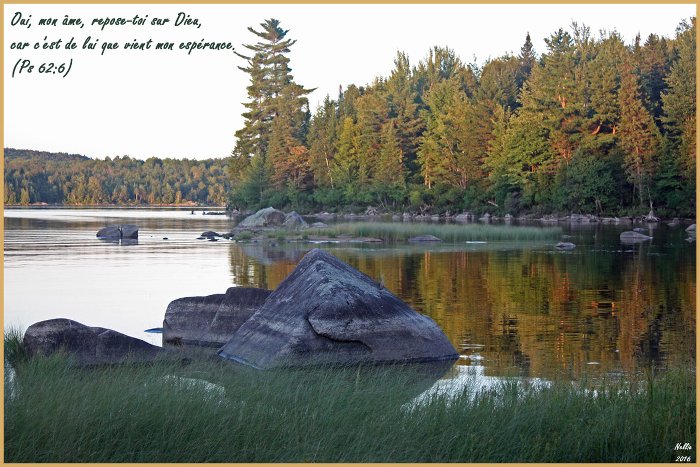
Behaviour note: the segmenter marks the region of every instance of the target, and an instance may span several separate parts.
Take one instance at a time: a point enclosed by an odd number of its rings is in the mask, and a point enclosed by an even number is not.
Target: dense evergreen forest
[[[229,185],[226,175],[226,159],[186,160],[150,158],[145,161],[128,157],[100,160],[91,159],[84,156],[5,148],[4,153],[4,204],[22,204],[39,203],[81,205],[107,204],[132,205],[183,204],[189,202],[206,205],[224,206]]]
[[[527,35],[518,54],[489,59],[483,66],[466,63],[448,47],[434,47],[414,66],[407,55],[398,51],[391,74],[363,86],[351,84],[311,112],[307,96],[314,91],[294,82],[288,54],[295,43],[277,20],[270,19],[249,30],[258,41],[245,47],[240,68],[249,75],[244,126],[236,132],[237,142],[231,158],[200,161],[151,158],[145,161],[124,157],[96,161],[80,156],[5,149],[5,204],[51,203],[66,204],[168,204],[192,202],[252,209],[270,205],[302,211],[361,211],[372,205],[389,211],[525,213],[578,212],[612,215],[644,213],[652,206],[658,215],[669,216],[695,216],[696,94],[696,19],[680,24],[673,39],[652,34],[626,45],[616,32],[603,32],[594,37],[587,27],[573,23],[569,29],[557,29],[546,41],[546,50],[538,54]]]
[[[258,29],[248,28],[258,42],[249,46],[240,69],[250,75],[244,127],[237,132],[237,143],[228,169],[233,186],[229,202],[236,207],[286,206],[301,210],[360,210],[371,204],[391,210],[506,212],[577,212],[624,214],[648,212],[651,204],[658,214],[695,216],[695,62],[696,58],[695,19],[680,23],[673,39],[653,35],[626,45],[616,32],[602,32],[595,38],[587,27],[573,23],[569,30],[559,29],[546,39],[546,49],[538,57],[528,34],[517,56],[507,55],[487,61],[482,67],[463,62],[449,47],[435,47],[414,67],[405,54],[398,52],[391,74],[364,86],[349,85],[333,100],[329,95],[312,114],[306,97],[311,91],[293,80],[288,54],[294,43],[276,19],[265,20]]]

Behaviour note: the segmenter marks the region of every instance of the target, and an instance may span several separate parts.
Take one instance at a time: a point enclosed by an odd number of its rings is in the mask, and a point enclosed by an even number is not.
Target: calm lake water
[[[426,245],[386,244],[328,244],[320,246],[378,281],[418,311],[430,316],[439,324],[462,356],[450,374],[457,379],[466,374],[478,374],[484,382],[510,376],[533,379],[612,377],[654,368],[695,363],[696,269],[695,242],[689,242],[684,227],[656,226],[652,241],[632,246],[620,244],[619,234],[630,226],[561,224],[566,240],[577,244],[576,250],[563,252],[553,249],[554,241],[517,243],[497,242]],[[178,297],[222,293],[231,285],[274,288],[289,274],[305,253],[318,245],[295,243],[276,246],[195,240],[203,230],[228,231],[234,222],[225,216],[191,215],[190,211],[132,210],[17,209],[5,211],[4,290],[4,325],[25,328],[38,320],[65,317],[90,325],[110,328],[160,345],[160,336],[143,332],[149,328],[160,327],[168,303]],[[132,223],[140,226],[138,245],[121,245],[100,241],[94,236],[98,229],[110,223]]]

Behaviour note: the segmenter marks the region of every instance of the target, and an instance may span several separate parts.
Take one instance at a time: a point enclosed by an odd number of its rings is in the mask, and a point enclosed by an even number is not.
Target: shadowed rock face
[[[230,287],[225,294],[217,294],[206,296],[180,298],[170,303],[167,308],[163,325],[163,343],[189,344],[219,347],[227,342],[241,325],[260,308],[272,291],[261,289],[237,287]]]
[[[231,339],[219,352],[220,356],[262,369],[284,366],[299,366],[328,363],[339,364],[437,361],[457,359],[457,353],[440,328],[431,319],[416,312],[375,281],[324,251],[316,249],[308,253],[294,270],[268,298],[263,306],[237,330]]]
[[[89,327],[75,321],[63,318],[58,318],[35,323],[26,330],[24,337],[24,344],[30,356],[44,355],[48,356],[60,350],[66,351],[76,364],[83,365],[115,364],[130,361],[145,362],[155,360],[163,350],[146,342],[109,329],[94,327]]]

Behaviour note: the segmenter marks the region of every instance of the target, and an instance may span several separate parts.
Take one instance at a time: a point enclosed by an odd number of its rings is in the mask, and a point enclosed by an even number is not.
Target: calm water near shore
[[[684,227],[670,227],[662,223],[652,230],[653,241],[631,246],[620,244],[619,234],[630,226],[560,224],[566,239],[578,245],[573,251],[558,252],[550,241],[463,243],[419,245],[401,243],[367,244],[329,244],[289,243],[278,246],[195,240],[203,230],[228,231],[235,222],[225,216],[191,215],[189,210],[140,210],[15,209],[5,211],[4,300],[5,327],[26,327],[39,320],[65,316],[88,325],[107,327],[160,345],[160,335],[148,334],[143,330],[160,326],[169,301],[185,296],[221,293],[232,285],[274,288],[290,273],[306,251],[320,246],[379,281],[403,300],[438,323],[462,355],[451,374],[457,378],[466,373],[477,373],[484,379],[511,376],[544,379],[577,379],[584,375],[613,376],[695,362],[696,276],[695,242],[689,242]],[[110,223],[133,223],[141,227],[137,245],[112,244],[96,239],[96,230]]]

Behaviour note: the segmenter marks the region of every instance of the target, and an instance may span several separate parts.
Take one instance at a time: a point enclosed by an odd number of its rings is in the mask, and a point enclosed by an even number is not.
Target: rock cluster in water
[[[261,369],[326,364],[449,362],[458,358],[457,352],[434,320],[416,312],[377,282],[326,252],[315,249],[305,255],[292,273],[273,291],[251,288],[229,288],[225,294],[180,298],[170,303],[166,311],[163,324],[164,344],[214,346],[221,357]],[[146,362],[164,356],[178,355],[167,348],[160,348],[109,329],[86,326],[68,319],[54,319],[37,323],[27,329],[23,340],[30,355],[48,355],[64,349],[78,365],[112,364],[130,361]]]

